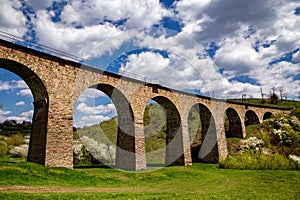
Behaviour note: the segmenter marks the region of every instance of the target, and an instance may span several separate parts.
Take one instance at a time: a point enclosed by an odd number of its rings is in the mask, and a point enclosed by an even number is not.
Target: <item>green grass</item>
[[[62,168],[53,168],[41,166],[33,163],[19,163],[0,161],[0,199],[300,199],[300,193],[299,187],[300,181],[300,172],[279,170],[274,171],[262,170],[239,170],[219,169],[217,165],[199,164],[183,167],[169,167],[160,169],[148,168],[152,170],[134,173],[121,171],[108,168],[82,168],[73,170]],[[15,189],[21,186],[26,186],[26,189]]]
[[[261,99],[249,98],[250,99],[245,99],[243,102],[245,103],[257,105],[261,105],[266,106],[278,108],[286,108],[291,109],[295,107],[299,107],[300,105],[300,101],[290,100],[286,100],[280,101],[276,104],[272,104],[269,99],[265,99],[265,100],[263,103]],[[242,99],[228,99],[229,102],[242,102]]]

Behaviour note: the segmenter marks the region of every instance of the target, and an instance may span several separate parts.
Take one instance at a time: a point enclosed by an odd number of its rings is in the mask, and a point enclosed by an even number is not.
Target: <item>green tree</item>
[[[270,103],[273,104],[277,104],[279,102],[279,98],[277,94],[274,92],[273,92],[270,97]]]

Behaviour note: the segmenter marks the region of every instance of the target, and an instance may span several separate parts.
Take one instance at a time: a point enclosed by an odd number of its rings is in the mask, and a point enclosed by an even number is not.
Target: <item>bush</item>
[[[290,115],[292,116],[296,116],[299,120],[300,118],[300,107],[295,107],[292,111]]]
[[[300,156],[293,155],[289,155],[289,157],[295,164],[297,171],[299,169],[300,161]]]
[[[294,162],[291,160],[277,153],[276,153],[272,155],[267,155],[257,152],[256,153],[252,152],[246,152],[248,153],[244,153],[237,156],[229,156],[224,160],[219,163],[219,167],[221,168],[230,169],[237,169],[244,170],[248,169],[253,170],[261,170],[265,169],[272,170],[278,170],[295,169],[297,168]]]
[[[28,146],[27,144],[23,144],[23,145],[13,147],[9,152],[11,154],[15,157],[22,158],[26,158],[28,154]]]
[[[18,134],[15,134],[11,136],[6,139],[6,144],[9,146],[19,146],[23,144],[24,143],[24,139],[22,135],[20,133],[16,133]]]
[[[82,136],[79,140],[75,140],[73,143],[73,156],[74,164],[78,165],[85,164],[100,164],[100,163],[108,165],[115,164],[116,150],[116,149],[113,145],[109,144],[99,143],[95,140],[86,136]]]
[[[89,165],[92,164],[92,156],[86,149],[83,145],[80,140],[74,140],[73,143],[73,161],[75,165],[81,165],[85,164]]]
[[[270,103],[273,104],[277,104],[279,102],[279,98],[277,94],[276,93],[272,93],[274,94],[271,94],[270,99]]]
[[[7,144],[5,142],[1,141],[0,142],[0,156],[5,156],[7,154],[8,150]]]

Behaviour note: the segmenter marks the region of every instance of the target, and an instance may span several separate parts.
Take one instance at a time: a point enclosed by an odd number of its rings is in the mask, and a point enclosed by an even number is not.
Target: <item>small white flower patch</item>
[[[22,144],[24,145],[17,146],[12,148],[9,152],[11,154],[15,157],[27,157],[28,153],[28,144]]]
[[[289,158],[298,164],[300,164],[300,156],[293,155],[289,155]]]

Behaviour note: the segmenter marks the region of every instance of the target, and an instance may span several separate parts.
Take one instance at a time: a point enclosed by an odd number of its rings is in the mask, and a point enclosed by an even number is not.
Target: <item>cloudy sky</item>
[[[289,99],[298,99],[300,89],[300,0],[182,0],[178,1],[170,0],[87,0],[1,0],[0,13],[0,30],[17,36],[30,41],[39,43],[77,56],[99,68],[132,75],[137,75],[142,79],[179,89],[199,94],[221,98],[241,98],[242,94],[255,97],[260,97],[260,88],[267,94],[272,87],[283,88]],[[0,121],[9,118],[30,119],[32,111],[32,96],[28,94],[28,89],[20,79],[1,69],[0,74],[0,104],[5,105],[0,110]],[[101,93],[88,90],[77,101],[74,111],[82,125],[95,121],[104,120],[113,115],[114,107],[108,99]],[[96,99],[92,104],[89,99]]]

